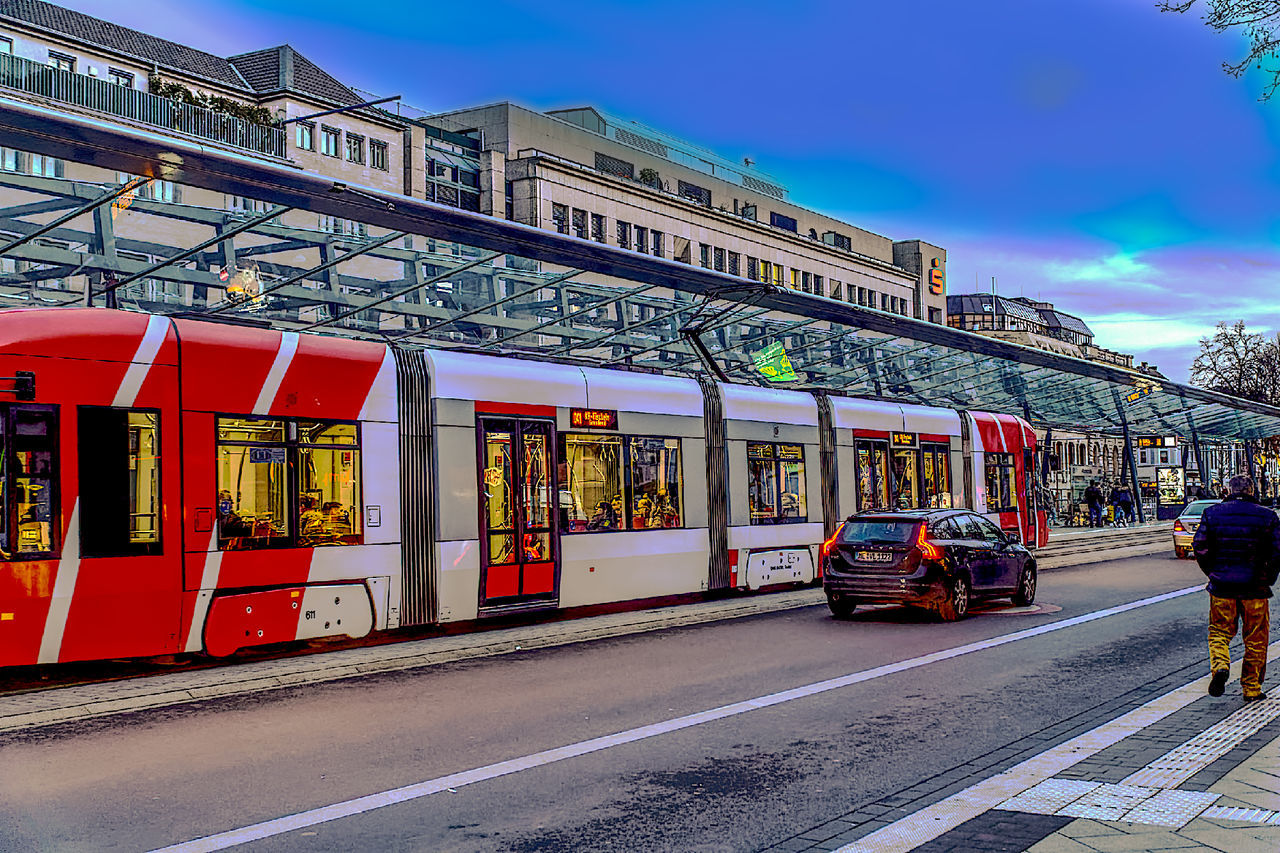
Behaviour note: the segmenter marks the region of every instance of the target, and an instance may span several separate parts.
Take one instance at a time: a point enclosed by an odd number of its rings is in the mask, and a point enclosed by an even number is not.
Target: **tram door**
[[[1033,449],[1024,448],[1023,452],[1024,458],[1023,463],[1025,499],[1022,503],[1025,510],[1022,522],[1023,529],[1022,536],[1024,543],[1031,547],[1039,547],[1038,536],[1039,498],[1038,481],[1035,462],[1035,453]]]
[[[492,607],[555,602],[558,598],[558,544],[553,477],[554,423],[544,420],[481,417],[480,426],[481,478],[480,482],[481,540],[482,565],[480,607]]]

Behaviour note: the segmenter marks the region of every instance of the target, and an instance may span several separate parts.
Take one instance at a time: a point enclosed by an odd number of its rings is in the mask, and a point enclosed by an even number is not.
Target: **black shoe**
[[[1267,693],[1260,693],[1253,695],[1245,695],[1242,700],[1247,703],[1252,702],[1265,700],[1267,697]]]
[[[1229,670],[1223,669],[1213,671],[1207,694],[1214,697],[1219,697],[1224,694],[1225,688],[1229,675]]]

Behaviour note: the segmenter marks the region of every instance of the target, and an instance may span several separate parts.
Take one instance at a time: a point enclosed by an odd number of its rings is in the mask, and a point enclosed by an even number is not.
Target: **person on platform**
[[[1210,606],[1208,639],[1211,679],[1208,689],[1210,696],[1222,696],[1229,675],[1230,659],[1229,644],[1240,624],[1245,647],[1242,666],[1241,683],[1244,700],[1250,702],[1266,698],[1261,686],[1265,676],[1269,636],[1269,600],[1280,569],[1280,516],[1256,502],[1252,478],[1239,474],[1229,480],[1229,498],[1205,509],[1193,541],[1193,550],[1198,563],[1209,579]]]
[[[1136,524],[1136,515],[1132,493],[1127,486],[1122,483],[1114,489],[1115,503],[1114,503],[1117,521],[1123,518],[1126,524]]]
[[[1090,527],[1102,527],[1103,494],[1096,480],[1092,480],[1089,487],[1084,491],[1084,499],[1087,507]]]

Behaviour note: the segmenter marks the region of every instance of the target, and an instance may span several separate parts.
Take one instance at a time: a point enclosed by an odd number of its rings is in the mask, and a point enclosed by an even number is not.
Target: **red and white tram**
[[[195,652],[224,655],[249,646],[481,618],[513,611],[576,607],[815,579],[818,546],[840,518],[868,507],[972,505],[1033,546],[1045,542],[1045,516],[1035,507],[1035,435],[1023,420],[1011,417],[447,351],[409,350],[369,342],[103,309],[41,309],[0,312],[0,375],[11,378],[0,407],[0,666]]]

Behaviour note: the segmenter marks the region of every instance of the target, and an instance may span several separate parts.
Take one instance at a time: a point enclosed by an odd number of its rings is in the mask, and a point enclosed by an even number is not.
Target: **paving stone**
[[[1027,849],[1027,853],[1096,853],[1097,848],[1085,844],[1066,836],[1054,834]]]

